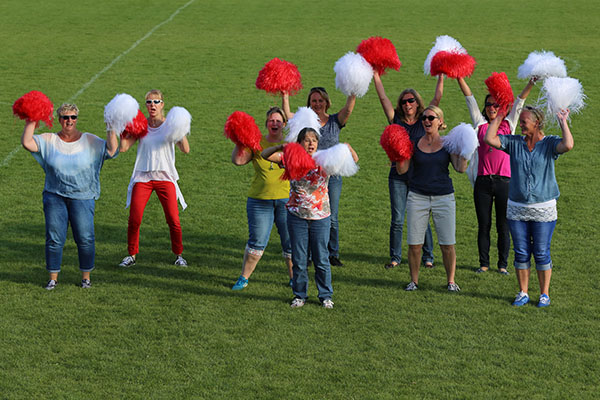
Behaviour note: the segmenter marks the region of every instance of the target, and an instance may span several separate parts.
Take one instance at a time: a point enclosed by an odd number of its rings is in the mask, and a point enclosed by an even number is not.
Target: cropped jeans
[[[63,249],[66,239],[69,222],[70,223],[74,239],[78,249],[79,269],[83,272],[94,270],[95,258],[95,236],[94,229],[95,199],[80,200],[68,198],[53,193],[43,192],[43,206],[45,218],[46,241],[45,246],[46,268],[49,273],[59,273],[61,268]]]
[[[339,211],[339,205],[342,187],[342,176],[329,176],[328,192],[330,203],[330,211],[331,213],[330,218],[331,222],[330,233],[328,241],[328,245],[329,255],[332,256],[339,257],[339,223],[338,219]]]
[[[287,213],[286,204],[288,200],[287,198],[282,199],[266,200],[252,198],[248,197],[246,206],[249,234],[249,238],[247,244],[247,248],[250,253],[261,256],[268,243],[274,222],[279,234],[284,257],[291,258],[291,247],[287,224]]]
[[[532,254],[535,261],[537,270],[543,271],[552,269],[552,263],[550,251],[552,235],[556,225],[556,221],[546,222],[524,221],[510,220],[509,218],[508,222],[514,246],[515,258],[514,263],[515,269],[530,269],[530,262]]]

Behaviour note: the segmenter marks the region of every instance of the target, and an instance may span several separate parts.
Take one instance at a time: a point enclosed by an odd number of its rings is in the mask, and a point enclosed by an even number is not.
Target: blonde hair
[[[156,95],[160,97],[161,98],[159,99],[164,101],[164,97],[162,92],[160,90],[156,89],[152,89],[146,93],[145,98],[146,99],[151,95]]]
[[[525,106],[521,112],[522,113],[527,111],[534,117],[530,119],[535,122],[536,120],[538,123],[538,130],[542,130],[544,126],[544,118],[545,120],[544,114],[541,110],[535,107],[529,106]]]
[[[307,107],[310,107],[310,99],[313,93],[319,93],[321,96],[326,102],[326,111],[330,108],[332,103],[331,102],[330,98],[325,88],[321,87],[312,87],[308,95],[307,102]]]
[[[79,110],[77,106],[74,104],[67,103],[63,103],[57,110],[57,114],[59,118],[60,117],[66,112],[74,111],[77,114],[79,114]]]
[[[272,114],[277,113],[281,115],[282,119],[284,125],[286,125],[288,121],[287,117],[284,112],[280,107],[274,106],[267,111],[266,115],[265,126],[266,126],[268,120]]]
[[[444,114],[442,110],[438,107],[434,105],[430,105],[424,109],[423,112],[427,110],[429,110],[436,114],[436,115],[440,120],[441,124],[439,128],[438,129],[439,131],[443,130],[447,128],[447,126],[444,121]]]

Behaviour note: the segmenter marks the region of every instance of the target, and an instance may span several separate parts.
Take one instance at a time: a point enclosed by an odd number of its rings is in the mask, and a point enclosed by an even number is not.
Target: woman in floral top
[[[306,174],[302,179],[290,179],[290,197],[287,205],[288,215],[287,222],[292,246],[293,280],[292,288],[295,297],[291,304],[292,308],[303,307],[308,296],[308,274],[307,270],[309,244],[315,268],[315,279],[321,304],[326,308],[333,308],[332,296],[331,271],[329,260],[329,252],[327,247],[329,239],[331,212],[328,191],[329,176],[321,166],[317,166]],[[311,157],[317,151],[319,140],[319,133],[311,128],[304,128],[299,132],[297,141]],[[278,145],[263,151],[262,155],[265,159],[276,162],[281,162],[283,145]],[[359,158],[352,148],[348,145],[355,163]]]

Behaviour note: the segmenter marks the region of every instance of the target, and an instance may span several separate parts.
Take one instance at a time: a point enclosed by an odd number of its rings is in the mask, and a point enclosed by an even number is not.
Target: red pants
[[[136,255],[139,251],[139,232],[145,207],[153,191],[155,191],[162,205],[165,215],[166,221],[169,226],[172,249],[173,253],[178,255],[183,253],[182,238],[176,192],[174,183],[166,181],[151,181],[149,182],[137,182],[133,187],[132,191],[128,224],[128,251],[130,255]]]

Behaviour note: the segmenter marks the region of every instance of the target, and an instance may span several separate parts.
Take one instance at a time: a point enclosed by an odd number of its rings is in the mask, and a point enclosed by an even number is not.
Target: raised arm
[[[461,90],[464,95],[467,106],[471,119],[473,127],[476,128],[483,124],[487,122],[482,114],[476,101],[469,87],[464,78],[458,78],[457,81]]]
[[[574,141],[570,129],[568,125],[567,120],[570,110],[566,109],[561,111],[557,113],[558,120],[562,131],[562,140],[556,147],[556,151],[560,154],[565,153],[571,150],[574,145]]]
[[[438,80],[437,82],[435,91],[434,96],[429,105],[439,106],[440,103],[443,95],[444,81],[444,76],[445,75],[441,74],[438,76]]]
[[[239,144],[236,144],[232,152],[231,156],[231,160],[234,165],[239,166],[245,165],[249,163],[252,159],[253,153],[248,148],[240,146]]]
[[[461,77],[456,79],[460,88],[464,96],[472,96],[472,93],[469,87],[464,78]]]
[[[498,112],[497,116],[489,125],[484,138],[485,143],[494,148],[499,149],[501,148],[501,143],[500,139],[498,135],[498,129],[501,123],[505,116],[504,112]]]
[[[291,112],[290,107],[289,98],[289,94],[286,92],[282,92],[282,108],[288,120],[292,118],[295,114]]]
[[[455,170],[460,173],[464,173],[466,171],[468,164],[468,160],[457,154],[450,154],[451,162]]]
[[[183,139],[176,143],[177,147],[185,154],[187,154],[191,151],[190,150],[189,142],[186,135]]]
[[[395,111],[392,103],[386,95],[383,84],[379,75],[376,71],[374,71],[373,78],[374,84],[381,104],[384,112],[389,123],[392,123],[394,116]]]
[[[38,146],[33,137],[37,122],[27,120],[25,124],[24,130],[21,139],[21,143],[23,147],[27,150],[31,152],[38,152],[39,150]]]
[[[338,113],[338,119],[341,125],[344,126],[347,122],[352,112],[355,105],[356,100],[356,96],[355,95],[351,95],[347,97],[347,100],[345,105]]]
[[[514,133],[517,123],[518,118],[523,108],[526,99],[530,93],[538,78],[534,76],[529,80],[527,84],[519,95],[514,104],[509,114],[506,119],[509,123],[511,127],[511,133],[515,134]]]
[[[119,144],[116,133],[115,132],[111,130],[112,131],[107,131],[107,145],[106,143],[107,153],[112,157],[116,153],[118,148],[119,148]]]
[[[270,147],[262,151],[261,156],[266,160],[274,162],[280,163],[282,158],[282,151],[284,147],[284,143],[279,145]]]

